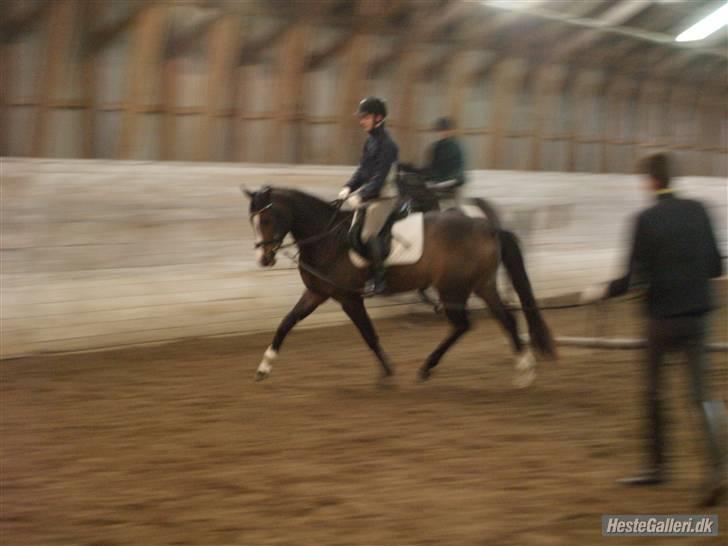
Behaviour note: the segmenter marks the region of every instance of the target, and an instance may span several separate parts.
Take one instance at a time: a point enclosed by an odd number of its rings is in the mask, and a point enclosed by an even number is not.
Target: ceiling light
[[[675,41],[682,42],[701,40],[707,37],[724,26],[728,24],[728,2],[721,7],[698,22],[683,32],[675,38]]]

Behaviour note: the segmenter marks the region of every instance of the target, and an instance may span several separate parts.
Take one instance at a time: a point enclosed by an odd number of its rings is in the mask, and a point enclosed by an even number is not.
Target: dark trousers
[[[713,469],[720,472],[723,464],[725,413],[723,401],[711,399],[708,382],[709,365],[705,348],[707,329],[707,315],[699,315],[657,319],[650,319],[647,334],[647,389],[648,437],[650,441],[650,462],[653,467],[663,469],[665,464],[665,435],[661,380],[664,357],[670,351],[679,350],[685,354],[692,388],[692,397],[700,415],[707,442]]]

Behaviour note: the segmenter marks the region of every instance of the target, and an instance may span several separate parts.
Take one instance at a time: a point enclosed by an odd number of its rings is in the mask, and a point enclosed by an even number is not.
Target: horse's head
[[[276,262],[276,253],[281,246],[285,237],[291,229],[291,220],[290,215],[282,205],[274,199],[273,190],[270,186],[265,186],[254,193],[242,187],[242,191],[250,200],[249,214],[255,235],[255,245],[258,264],[264,267],[272,267]]]

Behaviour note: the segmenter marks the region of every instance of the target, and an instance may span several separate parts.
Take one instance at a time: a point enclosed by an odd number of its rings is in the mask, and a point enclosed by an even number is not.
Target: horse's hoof
[[[255,380],[256,382],[260,382],[268,378],[270,374],[268,373],[270,372],[265,372],[258,370],[255,375]]]
[[[395,382],[394,384],[393,378],[394,374],[390,372],[391,373],[380,375],[377,383],[377,387],[383,389],[391,389],[395,387]]]
[[[513,381],[514,388],[523,389],[528,387],[535,381],[537,373],[533,370],[528,370],[517,374]]]
[[[430,379],[432,375],[432,373],[430,369],[425,367],[423,367],[419,369],[418,378],[420,382],[424,382]]]

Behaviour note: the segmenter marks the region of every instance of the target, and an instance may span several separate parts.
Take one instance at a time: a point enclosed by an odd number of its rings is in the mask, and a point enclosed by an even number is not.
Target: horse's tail
[[[550,358],[557,358],[555,343],[549,328],[542,316],[534,295],[530,281],[525,268],[523,257],[517,237],[513,232],[501,229],[499,233],[502,261],[505,266],[511,281],[519,297],[528,326],[532,345],[544,356]]]
[[[496,230],[500,230],[502,226],[499,213],[498,213],[496,208],[488,201],[484,199],[478,197],[472,199],[472,202],[476,204],[481,210],[486,217],[492,227]]]

